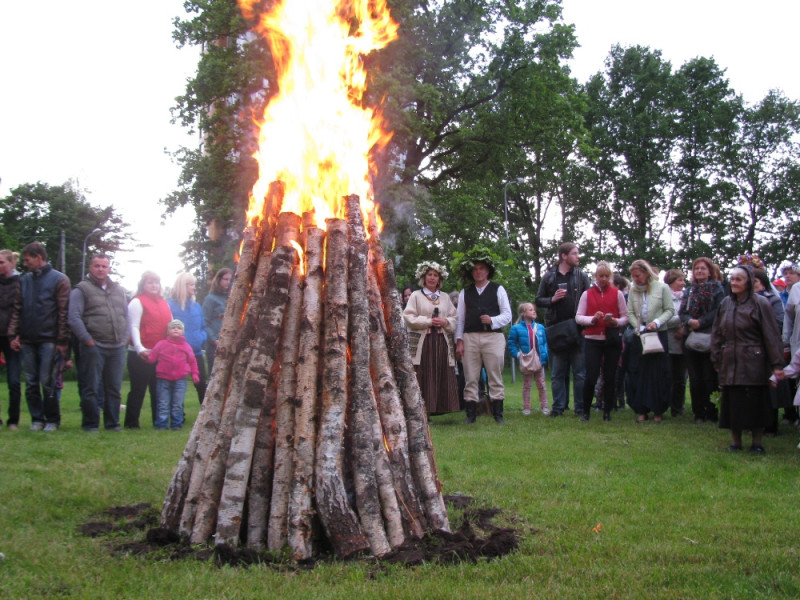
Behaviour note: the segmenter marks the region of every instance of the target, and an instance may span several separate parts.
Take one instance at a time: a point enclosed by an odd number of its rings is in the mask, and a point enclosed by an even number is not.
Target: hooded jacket
[[[185,378],[190,372],[194,383],[199,383],[199,374],[197,362],[194,353],[184,337],[175,338],[168,338],[158,341],[146,359],[150,363],[156,363],[156,378],[172,381],[176,381]]]
[[[733,296],[725,297],[719,307],[711,331],[711,361],[717,371],[720,386],[743,385],[767,385],[773,369],[782,367],[784,363],[783,358],[781,336],[776,323],[774,312],[767,299],[753,292],[753,276],[751,270],[744,270],[749,274],[748,289],[741,300]]]

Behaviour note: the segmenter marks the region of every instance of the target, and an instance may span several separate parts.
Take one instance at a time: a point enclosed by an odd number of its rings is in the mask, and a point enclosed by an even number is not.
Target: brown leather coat
[[[722,301],[713,324],[711,335],[711,360],[718,374],[720,386],[741,385],[768,385],[768,380],[774,368],[782,368],[783,363],[781,335],[777,327],[774,312],[767,299],[751,291],[744,300],[738,301],[732,296],[727,297]]]

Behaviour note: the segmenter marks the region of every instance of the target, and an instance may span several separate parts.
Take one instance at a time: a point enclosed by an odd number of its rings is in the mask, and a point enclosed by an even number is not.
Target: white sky
[[[128,256],[118,256],[118,276],[131,288],[144,269],[154,269],[168,285],[181,267],[177,255],[193,224],[190,210],[162,225],[160,200],[176,187],[178,168],[163,151],[197,143],[180,126],[170,124],[170,109],[196,67],[196,49],[177,50],[171,38],[172,18],[183,14],[182,0],[142,0],[132,3],[91,0],[40,0],[36,2],[3,2],[0,6],[0,197],[19,184],[41,181],[55,186],[76,178],[94,205],[113,204],[132,226],[139,243],[153,245]],[[580,45],[571,64],[574,76],[581,81],[601,69],[612,44],[642,44],[661,51],[675,68],[695,56],[713,56],[727,72],[732,87],[752,103],[760,100],[770,88],[780,88],[791,98],[800,98],[800,82],[793,71],[798,54],[795,43],[800,4],[786,0],[762,0],[758,3],[735,0],[673,0],[669,3],[640,0],[563,0],[565,21],[575,23]]]

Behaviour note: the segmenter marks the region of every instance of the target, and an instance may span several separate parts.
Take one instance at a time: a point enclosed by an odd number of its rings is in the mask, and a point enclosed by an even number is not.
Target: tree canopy
[[[382,238],[396,265],[400,284],[413,283],[414,266],[425,258],[445,263],[478,244],[491,250],[502,263],[516,267],[503,275],[518,296],[531,295],[561,241],[579,242],[585,261],[607,259],[623,268],[637,257],[663,267],[686,266],[694,256],[710,255],[726,267],[742,252],[758,253],[775,268],[783,259],[796,259],[800,228],[786,216],[795,201],[799,179],[798,105],[776,91],[752,106],[739,97],[713,58],[697,57],[676,68],[656,50],[641,46],[612,48],[603,70],[581,85],[571,76],[567,62],[578,42],[573,27],[563,21],[559,0],[389,0],[393,17],[400,25],[399,39],[365,59],[369,74],[367,103],[381,106],[394,138],[375,160],[381,166],[373,187],[386,225]],[[187,19],[175,19],[175,41],[204,47],[197,73],[175,105],[175,120],[200,132],[202,146],[177,150],[175,156],[183,170],[178,189],[165,202],[169,210],[187,202],[196,208],[198,231],[186,245],[189,266],[209,263],[211,269],[230,263],[239,242],[247,196],[257,175],[252,153],[256,137],[250,116],[262,108],[274,89],[275,76],[268,47],[259,37],[251,36],[234,0],[187,0]],[[206,223],[217,224],[224,234],[213,241],[203,234]]]
[[[73,284],[80,281],[83,244],[86,239],[87,257],[97,253],[115,254],[129,238],[128,227],[112,206],[96,207],[89,203],[82,192],[71,184],[53,186],[39,182],[33,184],[23,184],[11,190],[8,196],[0,200],[0,243],[2,247],[18,251],[31,241],[40,241],[45,245],[49,261],[59,270],[63,269]],[[60,252],[63,231],[64,253]],[[100,230],[93,235],[89,235],[96,229]]]

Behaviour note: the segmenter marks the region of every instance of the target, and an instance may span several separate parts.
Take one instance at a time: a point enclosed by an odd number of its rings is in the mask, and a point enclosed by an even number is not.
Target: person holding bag
[[[696,423],[716,422],[718,418],[718,411],[710,399],[711,393],[718,388],[717,375],[712,365],[709,347],[703,348],[702,340],[710,340],[711,329],[719,307],[725,295],[719,279],[719,270],[708,257],[699,257],[692,264],[692,285],[684,292],[679,312],[679,317],[683,325],[684,353],[688,372],[691,402]]]
[[[629,267],[633,282],[627,305],[629,322],[634,333],[630,342],[626,347],[626,360],[630,378],[629,406],[638,414],[637,422],[647,421],[649,412],[653,412],[655,422],[661,422],[663,412],[670,406],[670,385],[671,377],[669,355],[664,350],[668,347],[667,326],[669,320],[675,312],[671,290],[667,285],[659,281],[653,268],[644,260],[638,259]],[[661,351],[645,353],[641,336],[655,333],[653,342],[659,342]]]
[[[584,386],[583,404],[585,409],[581,419],[585,422],[589,422],[592,400],[596,384],[602,368],[604,386],[603,395],[603,421],[611,421],[610,415],[616,396],[616,373],[622,347],[619,328],[627,324],[628,320],[625,298],[611,282],[612,272],[608,262],[601,261],[596,265],[595,280],[591,287],[581,295],[575,317],[578,325],[583,326],[586,375]]]
[[[548,361],[548,349],[544,327],[536,323],[537,312],[533,303],[521,303],[518,307],[518,320],[510,329],[508,341],[508,348],[513,359],[519,359],[520,369],[523,379],[522,397],[523,401],[523,415],[530,415],[532,382],[535,381],[539,395],[540,407],[543,415],[550,415],[545,377],[545,367]]]

